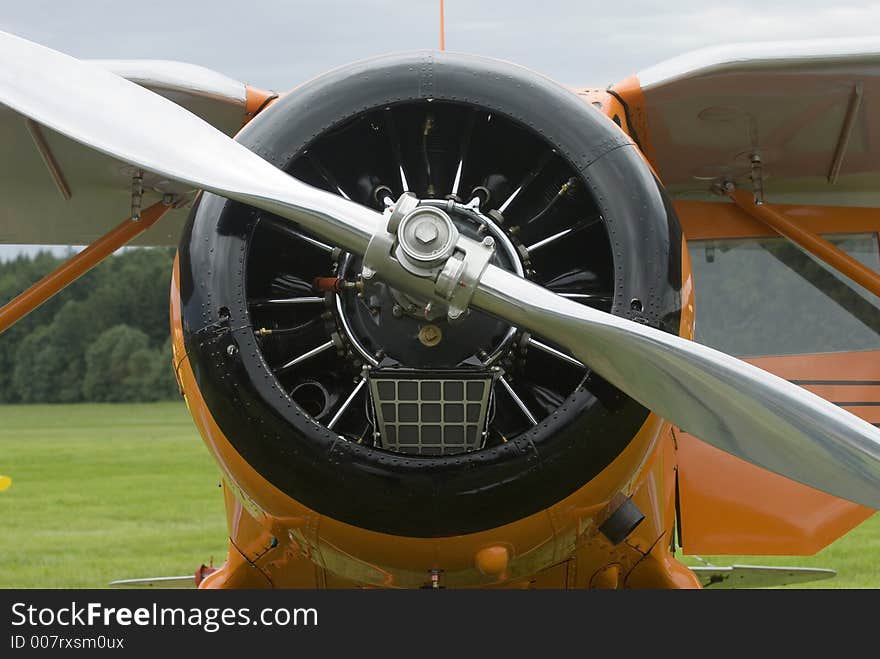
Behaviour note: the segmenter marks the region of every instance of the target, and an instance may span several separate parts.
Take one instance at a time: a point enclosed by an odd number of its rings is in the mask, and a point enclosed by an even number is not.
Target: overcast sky
[[[385,52],[438,46],[438,0],[323,0],[312,2],[289,0],[148,0],[139,3],[115,0],[2,0],[0,28],[82,58],[157,58],[187,61],[210,67],[249,84],[277,90],[287,89],[332,67]],[[729,42],[880,35],[880,2],[835,4],[824,0],[749,1],[717,3],[695,0],[596,2],[579,0],[446,0],[446,49],[499,57],[526,65],[567,84],[605,86],[665,59],[693,49]],[[0,247],[0,258],[10,253],[10,247]]]

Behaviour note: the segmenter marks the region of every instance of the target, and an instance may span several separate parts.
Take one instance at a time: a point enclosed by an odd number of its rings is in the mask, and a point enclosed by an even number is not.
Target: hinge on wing
[[[759,152],[756,150],[749,155],[750,167],[750,172],[749,176],[751,180],[755,205],[762,205],[764,202],[764,184],[763,161]],[[720,196],[728,195],[737,187],[733,180],[727,177],[715,180],[711,187],[712,192]]]
[[[138,169],[132,177],[131,196],[131,219],[137,222],[140,218],[143,194],[143,171]]]
[[[750,157],[750,163],[751,171],[750,176],[752,183],[754,197],[756,206],[764,204],[764,191],[763,164],[761,156],[758,151],[753,151]]]

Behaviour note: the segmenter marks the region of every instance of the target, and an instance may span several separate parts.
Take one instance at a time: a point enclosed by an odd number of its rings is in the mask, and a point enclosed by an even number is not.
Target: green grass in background
[[[0,587],[103,587],[115,579],[189,574],[212,557],[217,566],[225,559],[226,528],[218,472],[182,403],[0,406],[0,473],[13,477],[13,487],[0,494]],[[837,579],[816,582],[814,587],[880,587],[880,517],[876,515],[814,557],[703,557],[720,566],[734,563],[825,567],[838,570]],[[689,564],[699,563],[691,557],[684,557]]]
[[[113,579],[189,574],[212,558],[217,566],[225,560],[226,542],[225,518],[217,466],[202,442],[182,401],[169,403],[0,406],[0,473],[13,477],[13,487],[0,494],[0,587],[104,587]]]

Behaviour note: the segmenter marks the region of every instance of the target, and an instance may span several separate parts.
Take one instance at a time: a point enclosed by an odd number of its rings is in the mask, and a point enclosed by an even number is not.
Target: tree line
[[[0,403],[49,403],[154,401],[176,398],[178,393],[171,363],[172,356],[169,332],[169,289],[174,250],[169,248],[126,249],[108,258],[42,306],[0,335]],[[65,260],[48,252],[41,252],[34,256],[22,256],[0,264],[0,305],[13,298]]]

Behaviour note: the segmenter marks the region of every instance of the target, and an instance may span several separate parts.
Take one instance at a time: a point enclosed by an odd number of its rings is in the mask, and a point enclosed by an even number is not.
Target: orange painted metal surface
[[[626,111],[620,100],[604,89],[598,88],[573,88],[572,90],[586,102],[590,104],[607,116],[627,134],[631,136],[631,129],[627,121]]]
[[[774,229],[748,214],[738,206],[725,200],[717,202],[677,201],[674,205],[686,237],[690,240],[765,237],[779,235]],[[872,208],[787,205],[774,205],[775,211],[812,233],[864,233],[880,231],[880,213]]]
[[[872,515],[873,510],[829,495],[752,465],[717,449],[686,433],[678,432],[679,462],[683,546],[686,553],[709,554],[806,555],[815,553]],[[796,383],[833,402],[842,403],[880,401],[880,351],[834,353],[753,358],[747,361]],[[873,406],[860,408],[844,405],[846,409],[874,423],[880,418],[880,408]]]
[[[772,228],[781,235],[790,240],[848,277],[874,294],[880,296],[880,274],[860,262],[818,235],[811,232],[766,204],[756,205],[752,193],[735,188],[728,196],[743,210]]]
[[[685,433],[678,436],[680,459],[680,481],[683,549],[686,554],[807,555],[814,554],[871,516],[874,511],[831,496],[749,464],[715,448]]]
[[[625,102],[626,113],[630,134],[639,145],[645,157],[653,166],[655,162],[647,118],[645,99],[637,76],[633,75],[609,88],[618,95]]]
[[[9,302],[0,309],[0,334],[91,269],[116,250],[123,246],[150,227],[173,207],[159,202],[140,212],[140,220],[127,219],[110,231]]]
[[[682,238],[682,252],[681,256],[682,262],[681,315],[679,336],[693,341],[695,328],[695,289],[693,273],[686,239]]]
[[[880,424],[880,350],[840,353],[829,353],[751,358],[747,361],[787,379],[836,404],[871,423]]]
[[[648,158],[646,149],[642,147],[648,137],[642,138],[648,132],[638,123],[644,118],[638,109],[634,110],[622,95],[616,92],[618,88],[614,87],[609,90],[593,88],[587,88],[581,89],[573,88],[572,91],[606,115],[622,132],[626,134],[639,149],[639,154],[659,181],[659,177],[650,158]]]
[[[644,557],[627,576],[625,584],[626,588],[653,589],[700,589],[701,585],[695,573],[676,560],[663,543],[658,542],[649,554]]]
[[[254,116],[277,100],[279,95],[274,92],[265,90],[247,85],[246,88],[246,99],[245,114],[242,125],[246,125]]]

